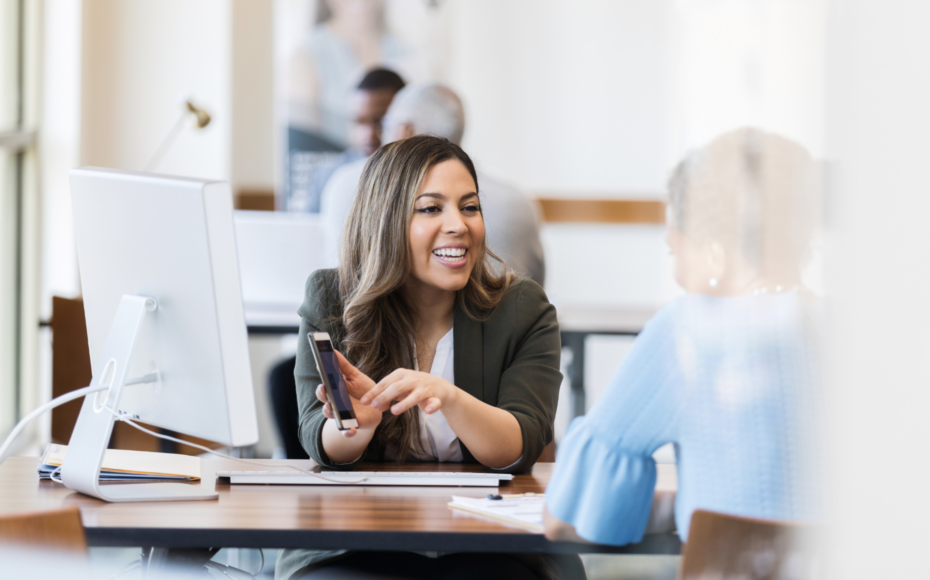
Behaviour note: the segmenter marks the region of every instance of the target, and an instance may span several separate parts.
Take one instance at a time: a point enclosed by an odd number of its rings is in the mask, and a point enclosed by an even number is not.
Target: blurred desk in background
[[[658,311],[654,308],[631,308],[573,305],[557,305],[562,346],[572,350],[572,358],[568,371],[571,388],[572,418],[586,414],[585,378],[585,344],[588,336],[599,334],[608,335],[637,336],[648,320]]]
[[[299,329],[300,317],[296,312],[301,303],[270,303],[263,304],[246,302],[244,305],[247,330],[250,335],[267,334],[274,334],[281,335],[298,333]]]
[[[636,336],[651,317],[656,313],[658,309],[583,306],[577,305],[557,306],[562,346],[572,350],[572,359],[568,369],[572,401],[572,418],[586,413],[585,379],[585,342],[589,335],[607,335]],[[249,334],[293,334],[298,332],[300,319],[296,312],[301,302],[261,304],[245,303],[245,318]]]
[[[305,283],[309,273],[328,266],[325,259],[325,229],[318,214],[253,211],[235,211],[234,216],[242,295],[249,334],[289,334],[298,332],[299,318],[296,312],[303,299]]]

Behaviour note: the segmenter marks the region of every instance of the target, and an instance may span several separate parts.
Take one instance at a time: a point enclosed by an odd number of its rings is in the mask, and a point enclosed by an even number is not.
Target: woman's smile
[[[447,267],[456,269],[464,267],[468,261],[467,252],[468,254],[468,248],[465,244],[457,243],[445,244],[432,250],[432,254],[439,263]]]

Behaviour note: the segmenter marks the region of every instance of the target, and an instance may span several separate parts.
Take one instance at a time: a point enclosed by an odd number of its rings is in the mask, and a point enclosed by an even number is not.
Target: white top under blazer
[[[412,450],[411,454],[414,459],[421,461],[456,462],[463,462],[463,456],[457,435],[453,432],[441,410],[430,415],[418,408],[420,423],[420,445],[422,451]],[[454,374],[453,330],[451,329],[437,343],[435,354],[429,374],[439,377],[455,385]],[[395,455],[390,450],[386,450],[385,458],[390,459],[395,459]]]

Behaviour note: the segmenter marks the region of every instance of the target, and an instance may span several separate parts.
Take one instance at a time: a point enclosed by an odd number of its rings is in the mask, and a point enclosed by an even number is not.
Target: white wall
[[[773,131],[804,144],[816,158],[823,155],[824,43],[826,0],[677,0],[671,17],[673,65],[670,104],[673,131],[669,136],[672,151],[679,153],[704,144],[723,131],[749,124]]]
[[[232,5],[224,0],[161,0],[155,3],[136,0],[83,0],[81,164],[135,170],[143,168],[178,119],[183,99],[189,96],[213,115],[213,122],[203,131],[186,130],[157,167],[161,173],[229,180],[232,124],[231,74]]]
[[[235,190],[246,188],[272,190],[274,185],[274,36],[273,3],[269,1],[233,0],[232,7],[231,78],[230,95],[232,110],[230,165],[230,179]]]
[[[473,0],[450,2],[452,43],[448,82],[462,95],[467,111],[466,150],[492,172],[530,192],[549,192],[578,196],[655,195],[662,190],[669,162],[666,149],[669,55],[668,50],[669,0],[639,0],[597,1],[521,0],[517,1]]]
[[[700,146],[722,132],[744,125],[754,125],[797,139],[818,155],[823,151],[824,0],[586,0],[571,2],[556,0],[471,0],[447,2],[448,17],[436,20],[449,29],[448,62],[443,76],[463,97],[468,115],[464,147],[488,173],[501,177],[531,195],[567,197],[662,198],[669,171],[687,151]],[[555,301],[592,304],[660,305],[676,294],[660,229],[549,224],[544,233],[548,264],[547,290]]]

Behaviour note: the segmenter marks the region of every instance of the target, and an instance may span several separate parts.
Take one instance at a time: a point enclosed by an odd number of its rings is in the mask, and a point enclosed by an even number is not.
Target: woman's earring
[[[711,278],[709,281],[709,286],[712,288],[716,288],[718,285],[718,280],[715,278]]]

